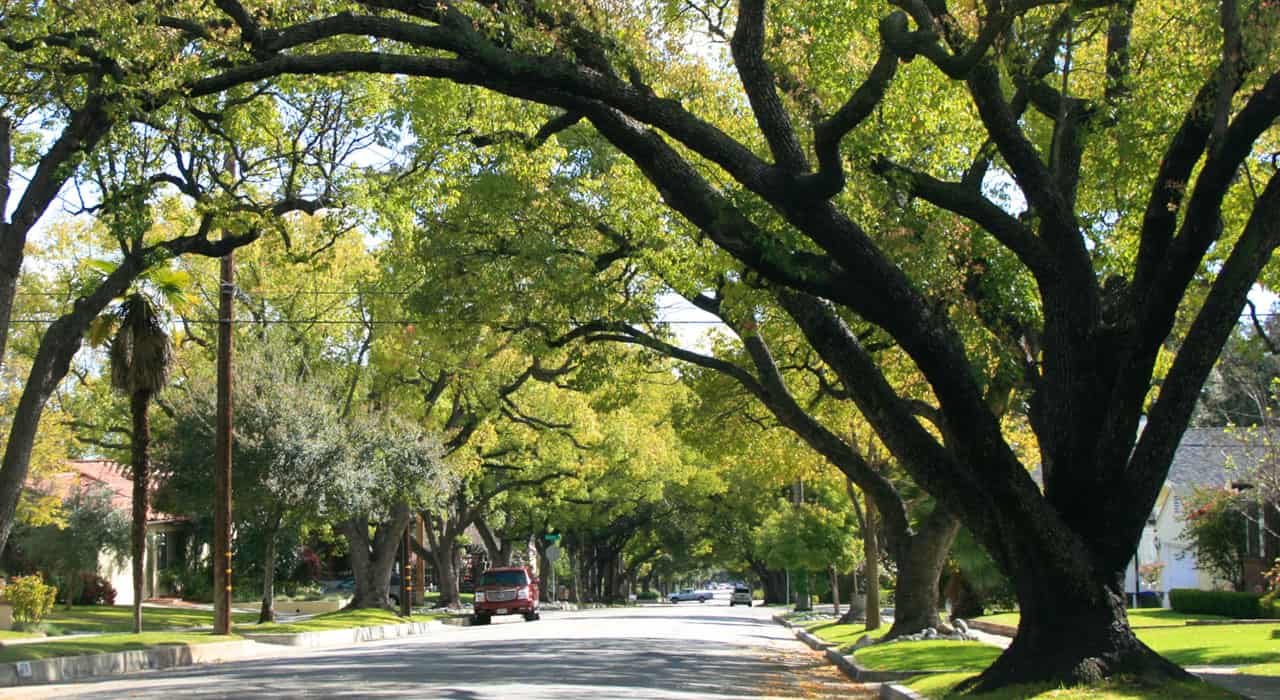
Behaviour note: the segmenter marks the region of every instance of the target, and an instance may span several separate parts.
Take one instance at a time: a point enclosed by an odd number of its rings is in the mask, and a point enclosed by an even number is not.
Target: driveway
[[[110,678],[106,680],[9,691],[25,698],[147,698],[170,700],[179,697],[412,697],[474,700],[515,698],[528,699],[660,698],[665,699],[783,697],[787,698],[876,697],[872,690],[848,681],[820,656],[795,640],[790,631],[771,622],[767,609],[733,607],[716,602],[544,614],[539,622],[526,623],[518,617],[496,619],[491,626],[462,628],[428,636],[316,651],[282,652],[275,658]]]

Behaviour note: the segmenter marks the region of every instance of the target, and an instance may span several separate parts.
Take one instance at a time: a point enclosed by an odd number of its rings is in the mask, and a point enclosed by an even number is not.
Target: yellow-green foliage
[[[15,578],[4,590],[4,599],[13,606],[13,620],[22,623],[37,623],[49,613],[55,602],[57,587],[45,584],[39,576],[34,575]]]

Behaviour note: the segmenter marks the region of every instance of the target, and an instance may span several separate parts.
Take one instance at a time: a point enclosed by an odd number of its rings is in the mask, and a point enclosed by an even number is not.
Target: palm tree
[[[146,539],[146,524],[148,504],[150,426],[148,413],[151,400],[167,381],[172,362],[172,346],[169,335],[165,332],[156,307],[147,295],[136,292],[123,299],[116,312],[118,329],[110,344],[109,353],[112,386],[129,397],[132,422],[131,458],[133,475],[133,490],[131,545],[134,603],[133,615],[135,633],[142,631],[141,607]]]

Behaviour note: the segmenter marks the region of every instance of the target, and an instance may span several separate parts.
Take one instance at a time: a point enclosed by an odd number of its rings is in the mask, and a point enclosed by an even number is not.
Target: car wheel
[[[388,599],[392,606],[392,607],[399,608],[399,599],[397,595],[388,595]]]
[[[705,603],[707,600],[707,598],[701,597],[699,599],[700,604],[701,603]]]
[[[472,617],[472,624],[477,626],[490,624],[492,618],[488,615],[481,615],[477,614]]]
[[[529,622],[535,621],[540,619],[540,615],[536,612],[531,612],[533,613],[528,613],[524,614],[524,619]]]

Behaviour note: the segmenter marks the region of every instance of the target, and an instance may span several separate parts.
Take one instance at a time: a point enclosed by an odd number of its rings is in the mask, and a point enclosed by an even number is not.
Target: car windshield
[[[524,585],[528,583],[527,577],[525,571],[490,571],[484,573],[481,580],[480,585]]]
[[[751,592],[749,588],[743,587],[736,587],[735,589],[735,593],[749,593]]]

